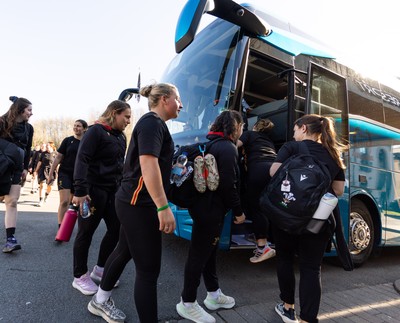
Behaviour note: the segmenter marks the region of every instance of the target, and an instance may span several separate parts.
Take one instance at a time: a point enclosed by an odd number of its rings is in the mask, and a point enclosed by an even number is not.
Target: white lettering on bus
[[[361,81],[356,80],[356,82],[360,87],[362,91],[367,92],[367,93],[380,98],[385,102],[389,103],[395,106],[400,107],[400,99],[391,95],[391,94],[384,92],[377,88],[371,86]]]

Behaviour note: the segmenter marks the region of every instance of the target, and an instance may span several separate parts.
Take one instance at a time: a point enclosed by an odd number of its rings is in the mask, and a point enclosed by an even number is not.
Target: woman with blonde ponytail
[[[290,234],[273,225],[273,234],[275,242],[277,261],[277,273],[282,303],[276,305],[275,310],[284,322],[299,322],[294,311],[295,287],[294,261],[297,254],[300,272],[300,284],[299,288],[300,306],[300,322],[318,322],[318,314],[321,296],[321,264],[324,253],[331,236],[331,232],[327,226],[317,234],[307,233],[296,235]],[[287,142],[279,151],[275,161],[270,168],[270,175],[273,176],[285,160],[300,152],[300,140],[306,144],[310,154],[327,166],[332,180],[329,192],[338,196],[343,194],[345,177],[344,171],[345,166],[340,156],[343,145],[338,142],[332,118],[311,114],[297,119],[294,124],[294,137],[295,141]]]

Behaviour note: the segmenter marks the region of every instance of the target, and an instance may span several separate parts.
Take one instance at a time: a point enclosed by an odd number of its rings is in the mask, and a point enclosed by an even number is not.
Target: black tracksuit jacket
[[[122,172],[124,161],[124,157],[126,149],[126,136],[121,132],[103,124],[97,123],[90,127],[83,137],[79,146],[74,169],[74,184],[75,196],[80,197],[87,195],[91,185],[100,187],[108,191],[115,191],[120,183],[122,176]]]

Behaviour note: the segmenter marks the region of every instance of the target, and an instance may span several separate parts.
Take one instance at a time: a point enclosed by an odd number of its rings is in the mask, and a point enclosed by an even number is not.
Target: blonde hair
[[[108,105],[106,109],[103,113],[99,118],[99,122],[105,123],[110,126],[113,124],[115,114],[119,114],[126,110],[126,109],[130,109],[130,105],[127,103],[123,101],[119,100],[114,100]]]
[[[149,110],[153,109],[153,108],[157,107],[162,96],[164,96],[168,97],[175,91],[177,91],[177,87],[175,85],[168,83],[153,83],[155,84],[148,85],[141,88],[139,92],[140,95],[145,97],[148,98],[148,102]]]
[[[261,119],[256,122],[253,127],[253,129],[254,131],[267,133],[271,131],[273,129],[274,125],[274,123],[268,119],[266,117],[265,119]]]

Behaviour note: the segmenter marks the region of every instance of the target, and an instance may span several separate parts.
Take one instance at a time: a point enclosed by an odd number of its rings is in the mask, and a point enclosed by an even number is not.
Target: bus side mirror
[[[206,12],[214,16],[230,22],[237,25],[252,34],[262,36],[268,36],[272,31],[268,24],[255,14],[245,7],[231,0],[188,0],[179,17],[175,34],[175,47],[176,53],[180,53],[193,41],[202,16]]]
[[[134,94],[139,95],[139,88],[130,88],[122,91],[118,98],[118,100],[125,101],[123,102],[128,102],[132,97]]]
[[[179,53],[185,49],[193,40],[199,25],[202,16],[204,12],[209,11],[214,9],[214,0],[188,0],[181,13],[178,19],[175,35],[175,47],[176,53]]]
[[[269,24],[262,19],[253,12],[251,10],[251,5],[243,4],[243,6],[231,0],[215,0],[215,8],[207,13],[209,14],[227,21],[232,23],[242,28],[247,32],[254,35],[263,36],[267,36],[271,34],[272,30]]]

